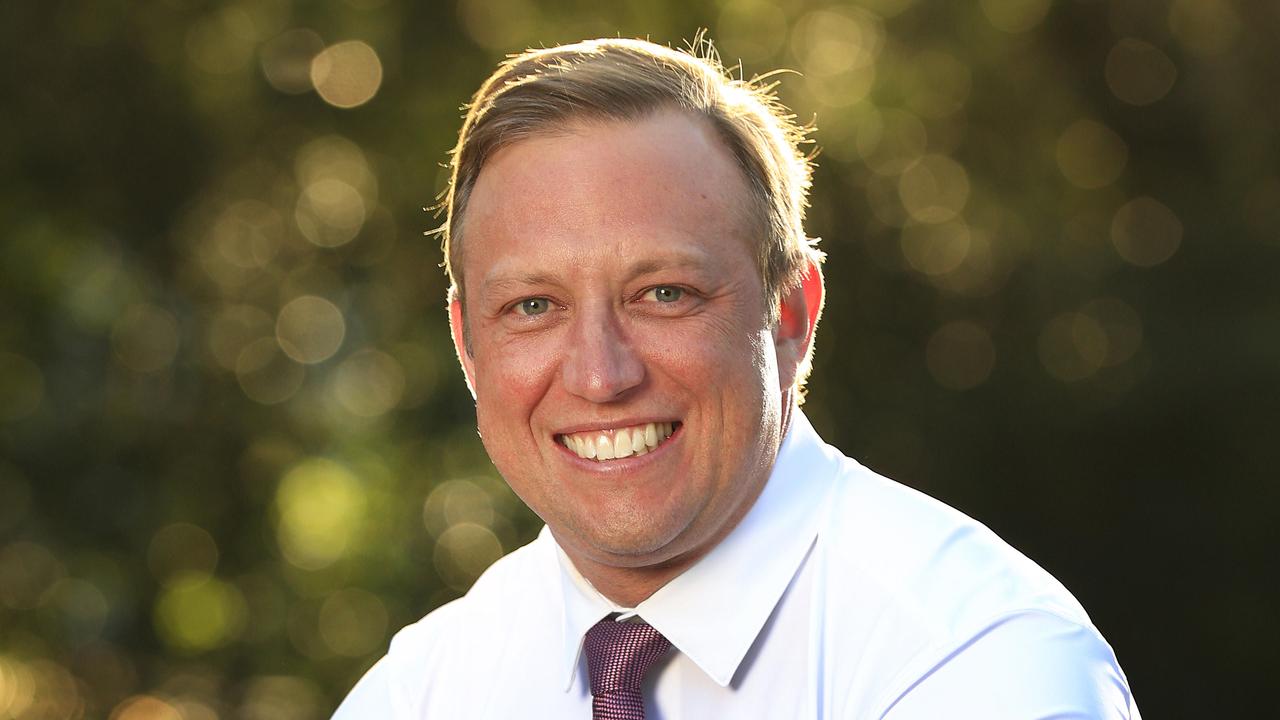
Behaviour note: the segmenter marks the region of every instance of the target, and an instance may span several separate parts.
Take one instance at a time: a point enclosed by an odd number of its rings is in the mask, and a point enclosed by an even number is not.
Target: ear
[[[450,330],[457,355],[465,376],[467,385],[474,400],[476,395],[475,386],[475,374],[474,363],[466,339],[465,320],[461,303],[457,298],[450,300],[448,308]]]
[[[802,368],[806,365],[816,326],[820,317],[824,299],[824,282],[818,262],[810,260],[798,286],[786,292],[780,299],[779,321],[773,332],[780,386],[785,391],[791,389]]]

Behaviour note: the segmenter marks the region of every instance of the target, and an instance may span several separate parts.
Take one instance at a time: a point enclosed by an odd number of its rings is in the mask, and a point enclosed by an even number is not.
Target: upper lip
[[[667,416],[646,416],[637,418],[625,418],[604,422],[598,421],[563,427],[553,431],[553,435],[558,436],[589,432],[600,432],[641,425],[665,422],[677,423],[681,422],[678,418]]]

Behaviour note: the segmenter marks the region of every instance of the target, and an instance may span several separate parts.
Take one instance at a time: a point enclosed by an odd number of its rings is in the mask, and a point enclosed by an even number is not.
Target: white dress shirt
[[[336,713],[335,719],[591,718],[591,698],[582,640],[588,628],[611,613],[636,614],[669,638],[675,648],[649,672],[644,689],[647,720],[704,720],[708,718],[835,718],[893,720],[1141,719],[1117,658],[1074,598],[1058,581],[976,521],[920,493],[877,475],[824,444],[798,410],[766,488],[742,522],[705,558],[633,609],[616,607],[580,576],[545,528],[535,541],[496,562],[464,597],[442,607],[397,634],[388,653],[363,678]]]

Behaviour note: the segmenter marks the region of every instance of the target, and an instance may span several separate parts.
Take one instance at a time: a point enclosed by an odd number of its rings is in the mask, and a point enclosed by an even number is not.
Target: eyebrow
[[[494,295],[510,288],[545,285],[556,285],[560,283],[557,276],[546,273],[522,273],[513,275],[500,275],[496,277],[486,278],[482,281],[481,286],[482,293],[486,295]]]
[[[632,280],[638,277],[676,268],[698,271],[705,271],[709,265],[705,256],[701,253],[683,250],[664,253],[661,257],[646,257],[638,260],[626,269],[626,280]],[[563,284],[562,276],[552,273],[534,271],[530,272],[499,273],[481,280],[481,293],[486,296],[498,295],[510,289],[537,286],[559,286]]]
[[[707,266],[705,258],[700,255],[682,252],[673,254],[660,258],[653,258],[647,257],[638,261],[627,269],[627,278],[631,279],[671,269],[688,269],[697,271],[704,270]]]

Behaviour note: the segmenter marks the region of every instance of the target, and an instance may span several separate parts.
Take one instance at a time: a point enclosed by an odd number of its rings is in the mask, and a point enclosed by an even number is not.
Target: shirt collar
[[[702,559],[633,609],[721,686],[727,686],[804,560],[817,534],[821,507],[836,474],[828,468],[838,461],[838,454],[822,442],[802,412],[793,410],[789,429],[767,483],[756,503],[735,529]],[[579,662],[582,640],[589,628],[611,612],[628,612],[601,595],[579,574],[563,551],[557,547],[563,597],[564,648],[562,659],[566,690],[572,687]]]
[[[581,653],[582,641],[587,631],[609,613],[624,611],[602,595],[581,575],[568,557],[555,541],[548,528],[544,527],[540,534],[554,547],[563,598],[562,613],[563,643],[562,660],[566,691],[572,688]]]

